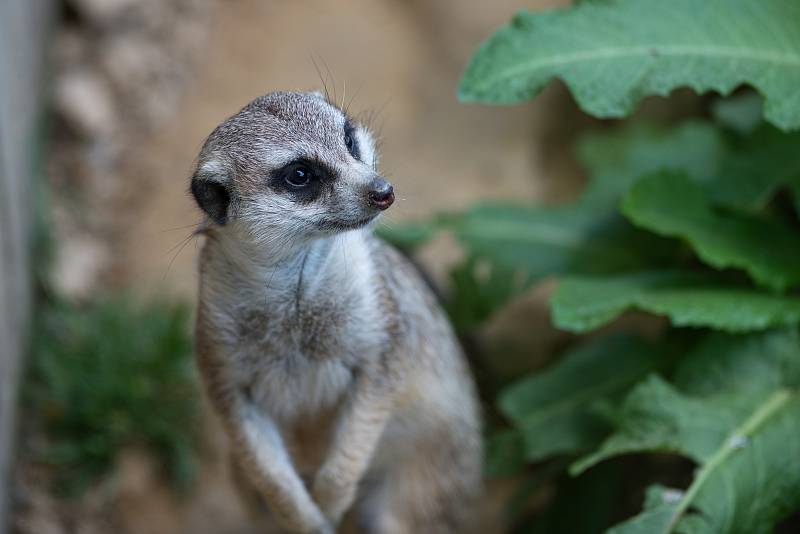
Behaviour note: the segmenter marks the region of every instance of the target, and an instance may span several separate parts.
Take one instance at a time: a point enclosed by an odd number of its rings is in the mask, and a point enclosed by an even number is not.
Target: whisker
[[[327,62],[321,55],[320,58],[327,73],[330,76],[333,87],[334,99],[333,97],[334,102],[338,100],[337,93],[337,86],[335,78]]]
[[[326,100],[330,102],[330,95],[327,84],[326,78],[324,77],[320,68],[312,53],[310,58],[318,75],[323,86],[324,91]]]
[[[194,231],[189,234],[180,240],[180,241],[165,252],[165,256],[171,253],[182,245],[189,240],[194,236],[196,232],[195,233]]]
[[[344,111],[346,115],[349,115],[349,111],[356,98],[360,92],[364,85],[363,81],[362,83],[360,83],[350,100],[346,105]]]
[[[157,233],[158,235],[174,231],[181,230],[188,228],[196,227],[200,225],[203,221],[198,221],[197,223],[171,228],[165,229],[158,232]]]
[[[173,255],[162,278],[162,281],[166,279],[170,271],[173,264],[177,258],[192,239],[197,237],[200,234],[196,231],[194,231],[179,242],[178,245],[173,246],[167,253],[168,254],[177,248],[178,248],[177,252]]]

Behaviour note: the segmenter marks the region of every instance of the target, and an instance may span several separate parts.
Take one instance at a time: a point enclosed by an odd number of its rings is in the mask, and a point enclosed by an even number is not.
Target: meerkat
[[[375,144],[369,130],[319,93],[275,92],[257,98],[217,127],[204,142],[191,181],[191,192],[205,215],[205,241],[199,259],[200,284],[196,331],[196,356],[208,394],[229,436],[235,461],[267,506],[271,517],[284,532],[332,534],[346,523],[352,531],[379,534],[461,534],[469,531],[481,490],[482,448],[478,400],[469,369],[452,329],[432,292],[406,258],[370,232],[375,221],[394,201],[393,187],[378,173]]]

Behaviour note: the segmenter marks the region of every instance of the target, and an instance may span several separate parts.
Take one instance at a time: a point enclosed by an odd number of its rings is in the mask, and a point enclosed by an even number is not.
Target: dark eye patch
[[[344,130],[344,139],[345,145],[350,153],[356,160],[360,160],[360,152],[356,135],[355,127],[348,118],[345,123]]]
[[[302,203],[309,203],[319,198],[323,191],[331,186],[337,177],[336,173],[323,163],[312,159],[301,158],[293,161],[272,172],[269,179],[269,187],[278,192],[287,194],[296,201]],[[297,179],[300,175],[304,176],[303,180]]]

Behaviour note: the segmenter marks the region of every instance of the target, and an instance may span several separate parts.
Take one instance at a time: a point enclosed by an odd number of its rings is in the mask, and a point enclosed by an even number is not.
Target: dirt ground
[[[569,139],[582,119],[561,87],[550,88],[532,104],[503,108],[459,104],[455,96],[459,75],[479,43],[521,7],[540,8],[568,3],[554,0],[441,1],[409,0],[342,0],[334,2],[285,0],[216,0],[211,11],[209,39],[197,63],[197,71],[179,102],[157,130],[128,147],[120,157],[125,194],[121,207],[129,212],[128,222],[116,232],[111,261],[115,284],[138,294],[164,294],[184,299],[194,298],[196,243],[185,239],[201,216],[186,192],[192,163],[206,135],[222,120],[256,96],[275,89],[321,89],[324,81],[333,97],[357,114],[374,115],[372,122],[382,141],[381,169],[394,184],[399,200],[386,216],[386,224],[422,217],[445,210],[456,210],[485,199],[560,200],[571,197],[583,179],[566,151]],[[126,456],[110,485],[115,496],[116,512],[125,532],[140,534],[243,534],[254,531],[228,480],[223,438],[215,422],[210,419],[204,462],[196,489],[182,500],[176,499],[158,484],[158,476],[146,459],[134,454]],[[439,280],[458,252],[453,243],[441,238],[421,252],[422,261]],[[502,526],[490,517],[484,532],[502,532]],[[59,532],[33,527],[26,532]]]

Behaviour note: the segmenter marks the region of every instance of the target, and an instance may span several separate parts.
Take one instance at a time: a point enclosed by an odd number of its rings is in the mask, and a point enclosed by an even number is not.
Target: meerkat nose
[[[392,185],[382,178],[375,178],[370,185],[368,195],[369,203],[381,210],[384,210],[391,206],[395,199]]]

